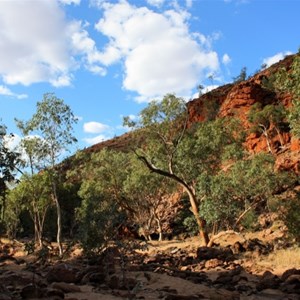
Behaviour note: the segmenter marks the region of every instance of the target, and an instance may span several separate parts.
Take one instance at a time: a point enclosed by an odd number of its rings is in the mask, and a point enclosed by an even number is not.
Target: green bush
[[[284,216],[284,220],[289,232],[291,236],[295,238],[297,242],[300,242],[300,194],[297,194],[297,197],[288,201],[286,205],[286,212]]]
[[[257,223],[258,217],[254,210],[252,209],[246,213],[241,222],[241,225],[247,230],[255,230],[257,226]]]

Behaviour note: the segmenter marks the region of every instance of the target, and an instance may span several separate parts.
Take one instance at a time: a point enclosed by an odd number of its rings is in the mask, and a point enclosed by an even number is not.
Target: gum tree
[[[221,120],[198,124],[197,128],[187,128],[188,116],[185,101],[171,94],[167,94],[161,101],[153,101],[140,113],[138,122],[131,121],[128,117],[124,119],[124,124],[135,129],[136,134],[141,136],[142,141],[141,146],[134,150],[139,160],[141,160],[150,171],[170,179],[177,183],[186,193],[189,199],[191,210],[196,220],[200,235],[207,246],[209,241],[209,237],[207,232],[205,219],[199,215],[199,207],[201,200],[196,192],[197,177],[206,170],[213,172],[218,169],[226,149],[232,148],[233,137],[227,125]]]
[[[16,171],[17,171],[21,163],[20,154],[17,152],[10,150],[6,142],[6,137],[11,136],[7,134],[7,130],[6,126],[0,123],[0,198],[2,201],[1,207],[0,205],[1,213],[0,217],[3,221],[5,210],[5,202],[6,182],[10,182],[10,181],[14,180]]]
[[[60,257],[63,253],[61,238],[62,232],[61,207],[58,195],[59,173],[59,166],[58,164],[62,156],[63,152],[68,151],[70,146],[77,141],[73,134],[73,126],[77,121],[77,120],[69,106],[65,104],[63,100],[58,98],[52,93],[47,93],[43,95],[43,100],[37,103],[37,107],[36,112],[31,119],[26,122],[19,121],[19,125],[25,125],[20,127],[25,128],[28,135],[34,135],[38,136],[43,145],[39,160],[39,169],[43,169],[44,172],[48,172],[51,188],[51,196],[54,203],[55,203],[57,215],[57,240]],[[31,145],[30,142],[27,146],[33,146],[37,144]],[[33,148],[28,147],[29,150]]]

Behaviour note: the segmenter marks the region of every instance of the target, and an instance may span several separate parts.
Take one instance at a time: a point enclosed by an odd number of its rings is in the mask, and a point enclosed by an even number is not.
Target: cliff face
[[[268,129],[268,134],[269,146],[264,134],[251,132],[252,125],[248,120],[248,114],[254,104],[260,103],[262,107],[269,105],[275,105],[282,104],[285,108],[289,108],[292,104],[292,98],[290,94],[279,94],[265,88],[263,84],[263,80],[283,67],[289,70],[295,56],[291,54],[281,61],[260,72],[248,79],[239,83],[227,84],[217,88],[187,103],[189,117],[188,121],[190,125],[196,122],[201,122],[212,119],[226,117],[234,117],[240,120],[241,125],[247,133],[246,141],[244,145],[249,152],[254,154],[262,151],[267,152],[272,151],[276,158],[276,168],[283,170],[292,170],[299,174],[300,172],[300,140],[293,138],[289,131],[289,128],[278,132],[272,123]],[[128,151],[130,145],[134,145],[138,142],[132,133],[127,133],[121,136],[92,146],[84,150],[89,153],[99,151],[105,147],[123,151]]]
[[[262,107],[269,104],[274,105],[282,104],[285,108],[289,108],[292,103],[292,97],[288,94],[278,94],[265,88],[262,83],[264,78],[267,78],[271,73],[276,72],[277,69],[284,66],[288,70],[293,60],[293,56],[288,56],[283,60],[267,69],[260,72],[247,80],[234,84],[229,84],[218,88],[191,101],[187,104],[189,115],[189,123],[200,122],[217,117],[234,117],[240,120],[241,125],[247,133],[245,148],[251,153],[257,153],[262,151],[267,152],[271,150],[276,157],[276,165],[277,169],[292,169],[299,174],[300,168],[299,164],[300,158],[300,144],[299,139],[294,139],[291,135],[288,129],[278,132],[272,123],[268,130],[269,147],[265,135],[251,132],[252,125],[248,120],[248,115],[251,108],[255,103],[260,103]]]

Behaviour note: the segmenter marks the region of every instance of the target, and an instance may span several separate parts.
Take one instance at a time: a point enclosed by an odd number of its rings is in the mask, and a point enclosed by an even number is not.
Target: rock
[[[205,262],[205,268],[208,269],[217,268],[215,267],[222,266],[224,264],[223,260],[222,260],[215,258],[216,259],[211,259]]]
[[[115,289],[119,289],[120,284],[120,280],[118,276],[116,275],[114,275],[110,277],[107,283],[109,287],[110,288],[114,290]]]
[[[12,300],[13,299],[12,296],[8,295],[9,294],[1,293],[0,291],[0,300]]]
[[[78,282],[80,281],[79,274],[79,270],[70,265],[66,264],[58,264],[60,265],[53,266],[49,271],[46,276],[46,278],[49,283],[54,282],[79,283]]]
[[[55,298],[55,300],[64,299],[65,297],[64,298],[64,294],[61,290],[50,288],[46,289],[46,290],[44,294],[46,298],[46,299],[50,299],[50,298],[54,300]]]
[[[245,249],[242,244],[238,241],[234,243],[230,248],[232,250],[233,254],[238,254],[242,252],[245,252]]]
[[[288,277],[290,277],[292,275],[300,275],[300,269],[296,269],[295,268],[287,270],[282,274],[281,279],[282,281],[286,281]]]
[[[89,278],[89,282],[94,283],[100,284],[105,282],[106,276],[103,272],[96,272],[98,273],[94,273],[90,274]]]
[[[51,286],[53,289],[60,290],[65,293],[72,293],[81,292],[81,291],[80,287],[76,286],[75,285],[62,282],[55,282],[51,284]]]
[[[167,300],[195,300],[204,299],[205,297],[201,295],[200,296],[198,295],[185,295],[173,294],[169,294],[167,295],[162,299]]]
[[[279,288],[281,283],[282,283],[281,279],[276,275],[268,271],[265,271],[258,283],[257,284],[257,290],[260,291],[266,289],[277,289]]]
[[[25,285],[27,286],[23,287],[20,294],[21,294],[22,299],[26,299],[41,298],[43,294],[43,292],[41,288],[35,285],[31,284],[29,285]]]
[[[233,254],[230,248],[223,248],[217,249],[219,248],[205,247],[199,247],[197,250],[197,259],[202,260],[208,260],[217,258],[218,259],[226,261],[230,260],[233,258]]]
[[[264,290],[263,290],[259,293],[248,296],[243,297],[243,296],[239,299],[242,300],[286,300],[291,298],[285,298],[285,296],[280,290],[270,289],[266,289]]]

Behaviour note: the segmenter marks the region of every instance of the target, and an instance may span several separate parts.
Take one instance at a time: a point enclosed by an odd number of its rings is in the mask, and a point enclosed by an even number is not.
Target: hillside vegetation
[[[22,152],[12,151],[5,145],[6,126],[0,125],[0,207],[1,211],[0,228],[2,237],[0,241],[0,299],[166,299],[170,300],[197,299],[299,299],[300,291],[300,184],[299,180],[300,142],[300,55],[290,55],[280,62],[247,78],[244,68],[232,84],[222,86],[187,103],[176,95],[168,94],[158,101],[153,101],[141,111],[137,122],[124,117],[124,124],[132,130],[123,135],[82,150],[59,164],[59,155],[76,141],[71,127],[77,121],[70,108],[53,94],[45,94],[32,119],[15,121],[22,134]],[[19,180],[15,180],[17,171],[23,173]]]
[[[292,238],[298,239],[299,224],[297,210],[299,206],[299,179],[300,137],[299,120],[300,108],[299,99],[300,55],[290,55],[282,61],[247,78],[242,73],[233,83],[222,86],[187,103],[175,95],[169,94],[158,101],[153,101],[141,112],[138,123],[126,118],[123,124],[133,129],[128,133],[85,149],[57,165],[54,153],[50,164],[46,164],[41,173],[33,160],[41,161],[34,148],[27,144],[27,150],[32,156],[31,169],[39,170],[23,176],[14,189],[2,189],[1,219],[2,233],[14,238],[34,236],[40,247],[44,238],[54,240],[61,234],[63,238],[78,240],[87,253],[98,253],[112,240],[130,237],[146,239],[170,239],[181,236],[193,236],[199,234],[204,244],[211,246],[217,233],[226,230],[242,231],[259,229],[258,219],[261,215],[276,214],[276,218],[285,222]],[[24,135],[34,128],[32,121],[18,123]],[[9,166],[17,158],[11,157],[12,161],[7,161],[7,172],[3,169],[2,183],[9,178]],[[66,131],[60,131],[56,137],[66,136]],[[71,135],[65,145],[75,140]],[[71,116],[62,115],[65,121]],[[54,148],[62,145],[62,139]],[[54,96],[47,94],[45,98]]]

